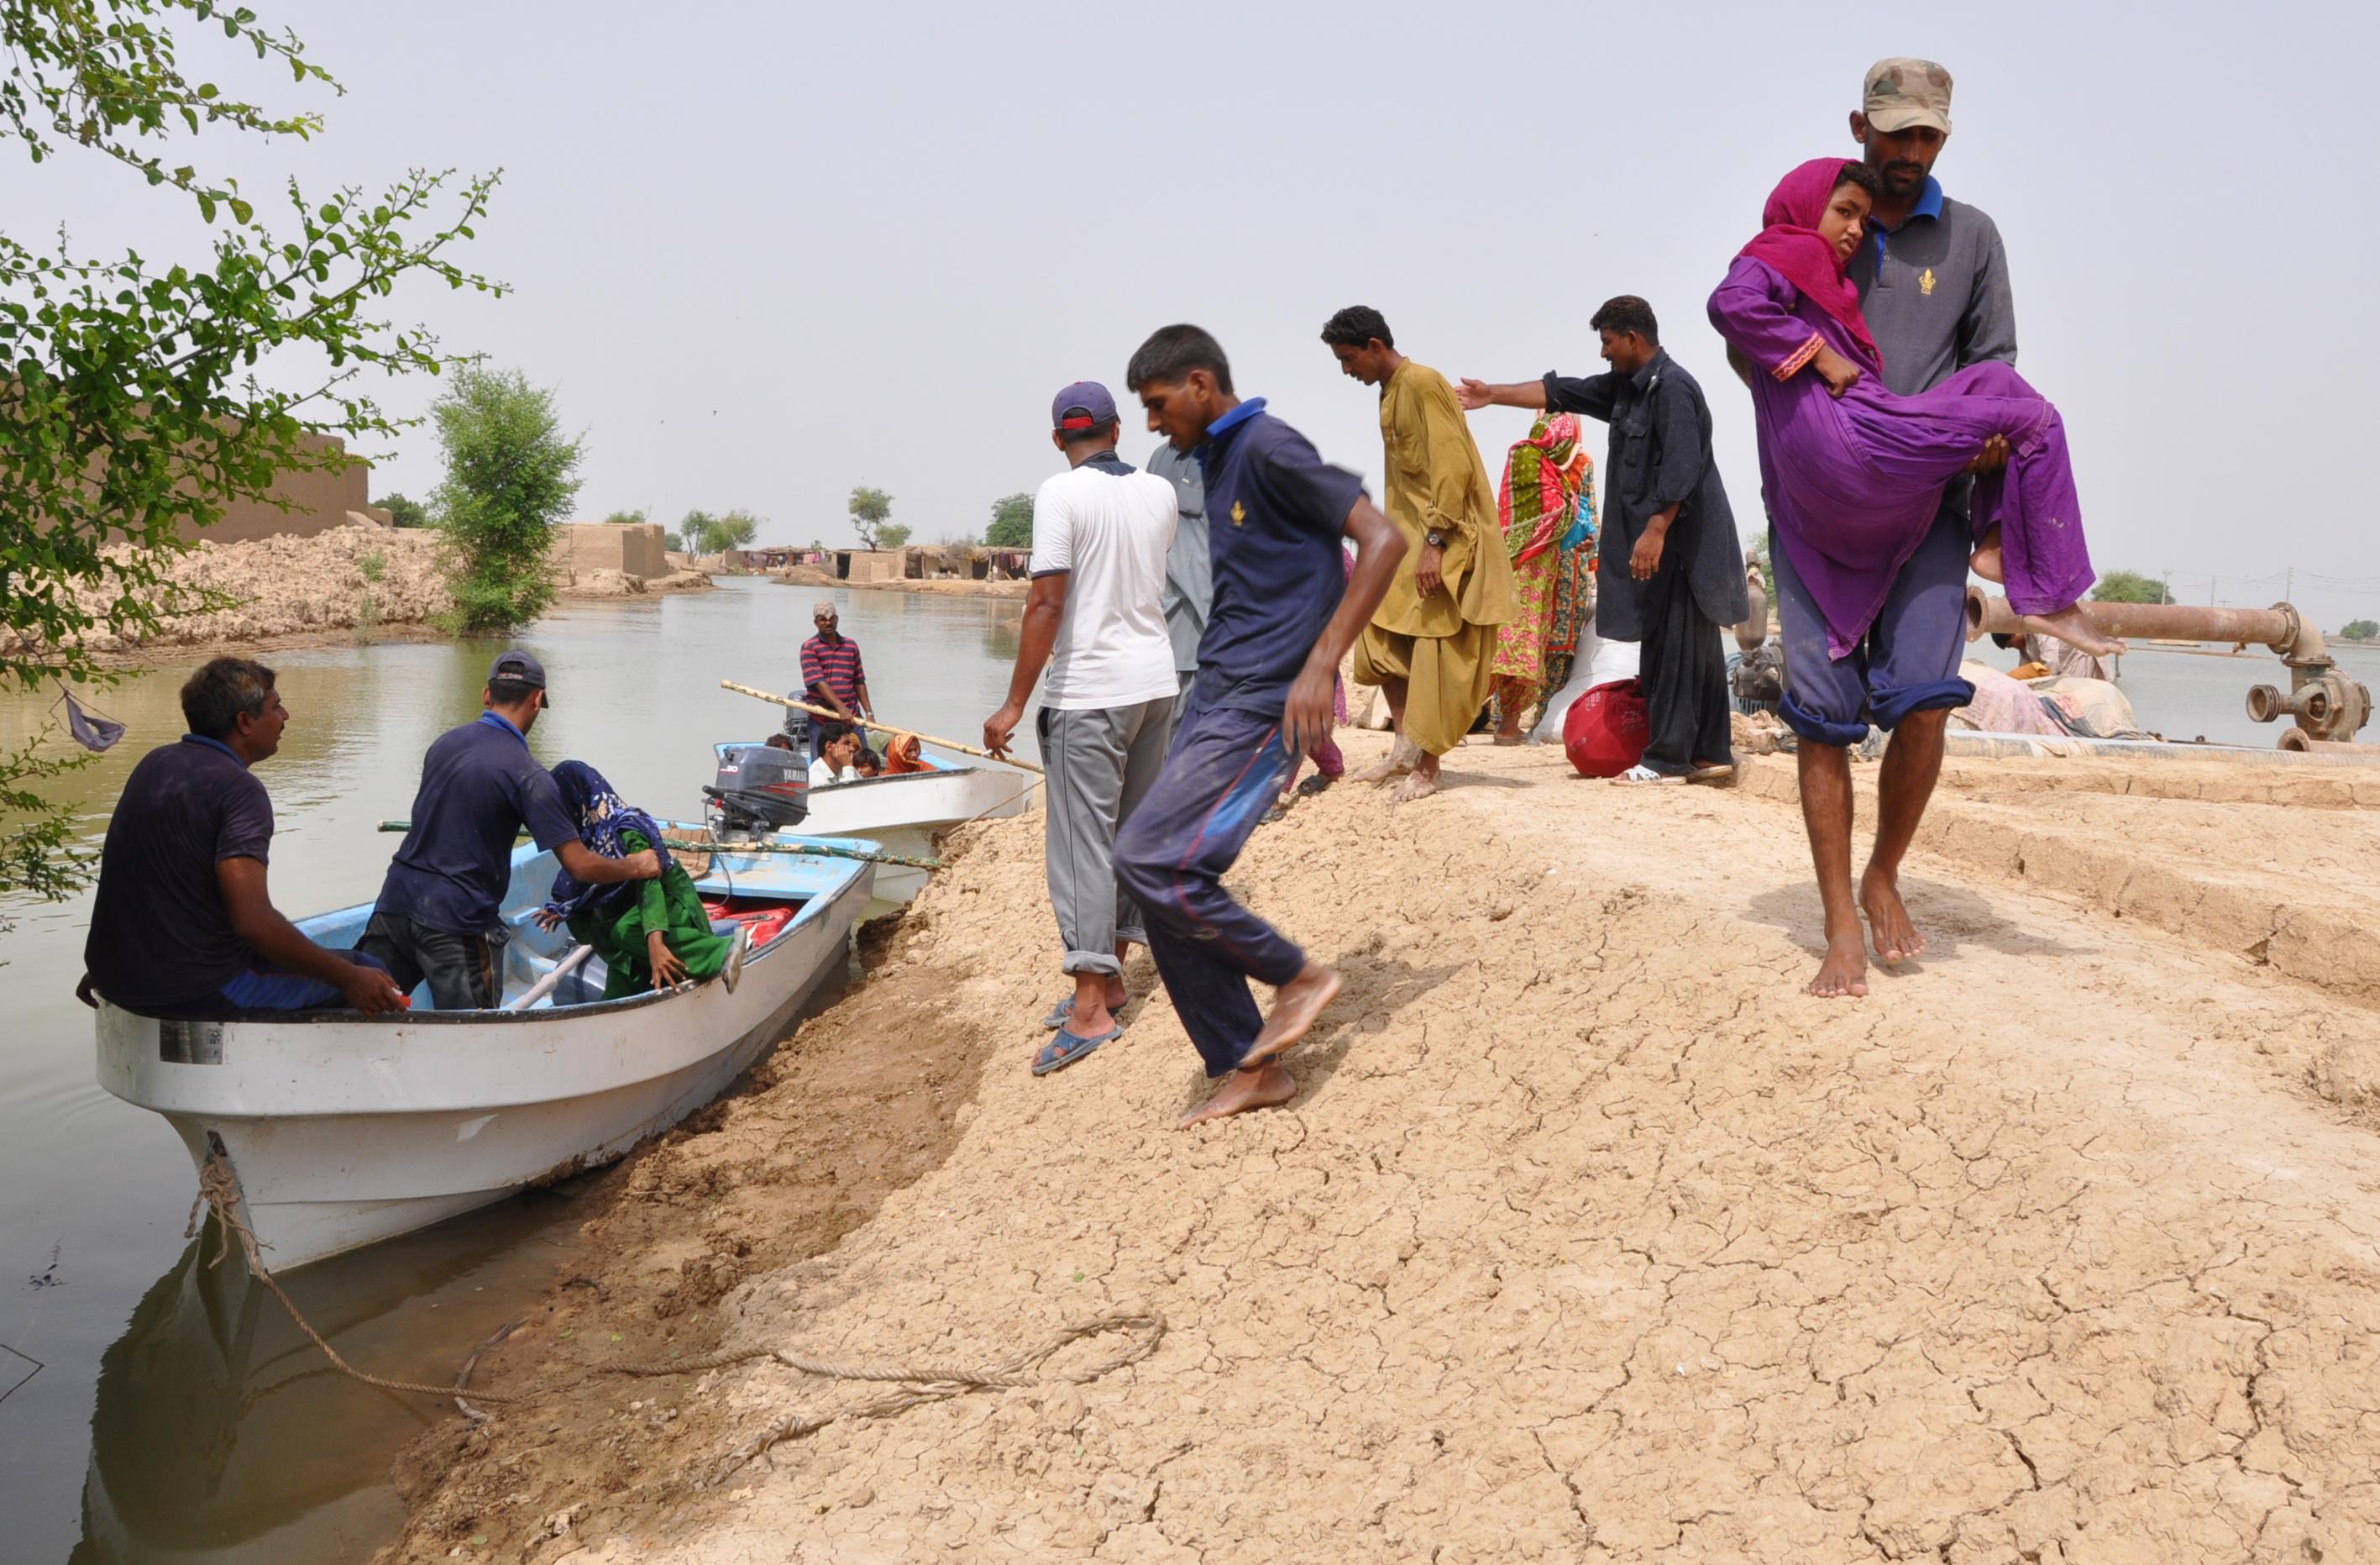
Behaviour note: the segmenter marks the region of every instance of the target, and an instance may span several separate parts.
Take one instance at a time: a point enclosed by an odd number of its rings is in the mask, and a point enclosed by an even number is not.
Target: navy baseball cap
[[[547,691],[545,703],[550,707],[552,703],[545,671],[540,662],[526,649],[513,648],[499,655],[491,666],[486,681],[492,685],[500,679],[517,680],[538,690]]]
[[[1080,381],[1062,388],[1052,401],[1052,428],[1061,431],[1087,431],[1118,419],[1116,403],[1106,387],[1097,382]]]

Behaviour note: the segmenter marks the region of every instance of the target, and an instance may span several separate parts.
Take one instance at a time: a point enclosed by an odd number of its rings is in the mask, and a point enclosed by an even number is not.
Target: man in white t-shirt
[[[1127,1000],[1122,968],[1127,946],[1147,943],[1136,908],[1118,887],[1111,863],[1116,831],[1162,770],[1177,688],[1173,654],[1162,608],[1168,552],[1177,522],[1173,486],[1116,458],[1119,419],[1112,395],[1097,383],[1079,382],[1062,389],[1052,404],[1052,441],[1069,460],[1071,471],[1045,481],[1034,501],[1031,581],[1008,699],[984,724],[984,748],[1004,756],[1037,679],[1048,666],[1036,732],[1046,775],[1045,808],[1047,878],[1075,991],[1042,1020],[1054,1035],[1035,1058],[1036,1075],[1063,1068],[1122,1033],[1115,1014]]]
[[[856,757],[864,742],[856,729],[846,725],[828,723],[820,730],[821,753],[809,764],[808,784],[814,789],[857,780]]]

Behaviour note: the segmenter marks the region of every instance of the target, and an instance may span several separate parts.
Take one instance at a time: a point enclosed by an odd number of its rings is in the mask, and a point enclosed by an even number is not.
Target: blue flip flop
[[[1084,1036],[1060,1030],[1053,1038],[1038,1051],[1030,1068],[1036,1077],[1051,1073],[1079,1060],[1107,1043],[1122,1036],[1124,1030],[1120,1023],[1111,1026],[1108,1032],[1095,1036]]]

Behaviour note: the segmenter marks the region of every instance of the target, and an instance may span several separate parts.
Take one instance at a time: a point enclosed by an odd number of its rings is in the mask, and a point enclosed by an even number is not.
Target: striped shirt
[[[816,635],[805,641],[799,652],[804,686],[814,692],[820,684],[832,691],[846,709],[857,711],[858,688],[866,679],[859,649],[855,640],[844,635],[832,644]]]

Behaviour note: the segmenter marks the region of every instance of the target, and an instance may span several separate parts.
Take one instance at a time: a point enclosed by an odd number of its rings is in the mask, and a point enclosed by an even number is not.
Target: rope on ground
[[[771,1424],[722,1458],[698,1486],[715,1486],[776,1445],[811,1435],[839,1420],[885,1416],[981,1389],[1007,1388],[1050,1383],[1085,1384],[1142,1361],[1153,1353],[1167,1329],[1163,1315],[1153,1313],[1112,1314],[1064,1328],[1040,1346],[995,1363],[978,1367],[914,1365],[813,1360],[781,1349],[753,1348],[715,1353],[680,1365],[606,1366],[625,1374],[649,1375],[724,1367],[768,1358],[801,1373],[843,1380],[904,1383],[905,1389],[889,1398],[821,1415],[796,1412]],[[1131,1339],[1122,1351],[1089,1366],[1046,1375],[1032,1373],[1057,1351],[1077,1340],[1115,1331],[1129,1333]]]
[[[975,1366],[822,1360],[768,1346],[725,1350],[686,1360],[638,1363],[620,1362],[594,1365],[579,1378],[529,1391],[503,1393],[468,1388],[469,1376],[483,1354],[512,1332],[509,1324],[477,1346],[452,1384],[439,1385],[381,1377],[354,1367],[312,1327],[262,1261],[260,1242],[239,1211],[239,1189],[227,1155],[216,1149],[203,1162],[185,1238],[198,1235],[203,1212],[212,1212],[226,1237],[208,1267],[221,1265],[235,1235],[251,1276],[279,1302],[294,1322],[339,1372],[376,1388],[452,1399],[473,1420],[485,1418],[460,1395],[494,1406],[527,1402],[604,1374],[646,1377],[695,1374],[769,1359],[802,1374],[840,1380],[899,1384],[905,1388],[888,1399],[821,1415],[795,1413],[764,1430],[724,1458],[707,1483],[714,1485],[776,1444],[808,1436],[840,1419],[873,1418],[976,1391],[1053,1383],[1086,1384],[1149,1357],[1168,1329],[1161,1313],[1115,1314],[1064,1327],[1040,1345],[992,1363]],[[1122,1351],[1091,1365],[1046,1375],[1037,1373],[1045,1362],[1073,1342],[1115,1331],[1131,1337]]]

